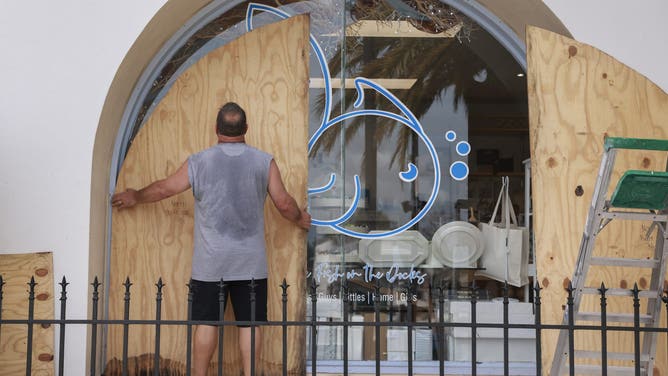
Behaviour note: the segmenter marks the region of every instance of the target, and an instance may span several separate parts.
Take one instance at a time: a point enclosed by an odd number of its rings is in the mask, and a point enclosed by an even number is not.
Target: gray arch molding
[[[108,185],[108,191],[110,195],[114,193],[119,172],[136,130],[135,123],[144,103],[144,99],[148,96],[153,84],[161,73],[163,68],[192,35],[206,25],[243,2],[243,0],[214,0],[200,10],[192,17],[173,35],[168,39],[155,56],[151,60],[138,79],[129,97],[121,118],[118,131],[115,139],[111,158]],[[475,0],[439,0],[458,10],[477,23],[491,35],[509,52],[522,68],[526,71],[526,48],[525,44],[512,29],[493,13]],[[111,210],[107,214],[104,258],[105,258],[104,284],[108,285],[110,272],[111,224]],[[106,340],[102,341],[102,364],[105,364]],[[104,316],[108,317],[108,304],[105,304]],[[102,337],[106,337],[106,333],[102,333]]]
[[[203,8],[191,18],[169,39],[152,59],[138,80],[130,96],[122,116],[119,128],[114,145],[110,168],[109,193],[113,194],[115,189],[119,172],[136,130],[135,120],[139,113],[146,97],[165,65],[193,34],[220,16],[244,1],[240,0],[226,1],[215,0]],[[524,70],[526,70],[526,49],[525,44],[507,25],[491,12],[476,1],[470,0],[440,0],[445,4],[457,9],[477,23],[491,35],[508,51]],[[106,250],[110,249],[111,235],[111,218],[108,218],[107,241]],[[107,251],[106,264],[109,268],[109,255]],[[106,276],[110,270],[106,270]]]
[[[163,68],[175,54],[188,40],[193,34],[220,16],[243,2],[243,0],[214,0],[195,14],[169,39],[152,59],[139,78],[129,98],[123,113],[113,148],[113,152],[111,160],[108,193],[113,194],[115,189],[119,172],[136,130],[135,120],[142,108],[144,101]],[[509,52],[522,68],[526,71],[526,49],[525,44],[514,31],[489,10],[474,0],[440,0],[445,4],[453,7],[477,23],[491,35]],[[107,268],[105,275],[109,275],[110,256],[108,251],[111,245],[111,215],[109,211],[106,241],[106,262]]]
[[[134,119],[138,116],[145,98],[165,65],[178,50],[196,32],[226,12],[243,2],[239,0],[227,1],[217,0],[210,3],[198,12],[179,29],[163,46],[150,62],[138,80],[131,94],[122,116],[119,128],[114,145],[110,169],[109,190],[110,194],[114,193],[118,175],[133,136],[136,131]],[[440,0],[444,3],[457,9],[477,23],[491,35],[509,52],[522,68],[526,71],[526,47],[524,42],[502,21],[485,7],[473,0]],[[106,233],[110,234],[110,227]],[[108,244],[111,238],[108,236]]]

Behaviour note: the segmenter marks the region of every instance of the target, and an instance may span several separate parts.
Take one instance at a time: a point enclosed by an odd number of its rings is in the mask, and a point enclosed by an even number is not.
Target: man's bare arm
[[[286,190],[282,181],[279,168],[273,159],[270,164],[268,191],[273,203],[283,217],[295,223],[302,228],[309,230],[311,223],[311,217],[309,213],[304,210],[299,208],[295,200]]]
[[[128,189],[124,192],[120,192],[113,195],[112,200],[112,206],[122,209],[129,208],[139,204],[159,201],[184,191],[190,188],[190,183],[188,177],[188,163],[186,160],[175,173],[164,179],[156,181],[138,191],[133,189]]]

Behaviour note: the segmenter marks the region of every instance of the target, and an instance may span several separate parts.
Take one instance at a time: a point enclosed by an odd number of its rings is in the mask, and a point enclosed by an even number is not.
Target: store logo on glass
[[[324,108],[319,126],[307,143],[309,154],[325,131],[350,119],[369,116],[390,119],[408,128],[415,133],[428,152],[433,166],[434,176],[429,198],[421,208],[408,222],[392,229],[368,233],[357,227],[344,225],[353,215],[359,207],[362,196],[362,189],[359,176],[354,174],[354,195],[348,208],[337,218],[328,220],[313,218],[312,225],[326,227],[342,234],[361,239],[375,239],[384,238],[399,234],[411,228],[426,216],[436,201],[441,183],[441,169],[439,159],[432,140],[428,137],[421,124],[408,107],[388,90],[372,80],[360,76],[353,80],[356,96],[352,110],[332,118],[332,79],[323,50],[314,36],[310,35],[310,46],[318,61],[324,82]],[[290,15],[282,10],[262,4],[252,3],[247,7],[246,24],[247,31],[253,30],[253,17],[256,12],[267,13],[281,19],[288,19]],[[396,109],[397,113],[384,110],[360,108],[364,102],[365,90],[369,90],[391,102]],[[446,142],[452,144],[458,156],[465,157],[470,153],[471,147],[465,139],[457,142],[457,134],[450,129],[445,135]],[[449,168],[449,176],[456,181],[466,180],[470,171],[466,161],[454,161]],[[414,183],[419,175],[419,169],[414,163],[408,163],[404,170],[398,173],[397,179],[399,183]],[[337,181],[336,174],[332,173],[328,181],[319,187],[307,189],[309,196],[318,195],[333,189]]]
[[[400,271],[400,265],[394,265],[385,271],[380,271],[370,264],[366,264],[360,269],[351,269],[341,273],[339,264],[330,265],[326,263],[316,264],[313,273],[313,277],[317,283],[325,281],[331,284],[343,279],[350,280],[358,278],[362,279],[368,283],[374,282],[377,280],[385,280],[390,283],[401,281],[406,281],[420,285],[424,284],[427,275],[419,270],[415,270],[412,265],[409,271]]]

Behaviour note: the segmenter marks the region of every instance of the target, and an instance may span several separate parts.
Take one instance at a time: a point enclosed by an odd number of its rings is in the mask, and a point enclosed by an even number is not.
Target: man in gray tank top
[[[193,320],[214,321],[219,320],[218,283],[222,277],[227,285],[226,293],[230,296],[237,321],[250,321],[250,287],[251,279],[255,281],[256,303],[256,321],[266,321],[267,281],[267,265],[264,232],[264,204],[267,193],[282,216],[306,230],[310,227],[311,217],[306,211],[299,208],[294,199],[285,189],[277,165],[272,156],[245,144],[245,135],[247,128],[245,112],[236,104],[231,102],[224,105],[218,113],[216,124],[218,144],[201,152],[191,155],[173,175],[155,182],[140,190],[130,189],[112,196],[112,205],[120,209],[130,208],[137,204],[153,202],[167,198],[191,188],[195,199],[194,250],[193,254],[191,287],[193,291]],[[193,376],[204,376],[217,342],[218,331],[216,326],[198,325],[195,330],[193,349]],[[244,375],[250,375],[251,332],[249,327],[240,327],[239,338],[244,365]],[[255,329],[255,353],[258,360],[261,343],[260,329]]]

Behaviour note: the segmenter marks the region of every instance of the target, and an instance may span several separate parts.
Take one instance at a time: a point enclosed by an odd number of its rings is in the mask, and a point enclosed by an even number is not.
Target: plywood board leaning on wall
[[[0,254],[0,273],[4,282],[2,301],[2,320],[28,320],[29,304],[29,282],[33,276],[36,284],[34,291],[34,318],[43,320],[54,319],[54,287],[53,260],[51,252],[12,254]],[[26,325],[4,324],[0,333],[0,375],[18,375],[26,373],[27,345],[28,330]],[[33,327],[32,365],[31,370],[33,375],[54,375],[54,325],[35,325]]]
[[[252,31],[208,54],[184,72],[157,106],[134,140],[119,175],[117,190],[141,187],[171,174],[192,154],[215,144],[215,121],[218,109],[227,101],[237,102],[246,110],[249,126],[246,142],[273,155],[282,173],[285,186],[295,197],[299,205],[306,204],[308,120],[308,15],[301,15]],[[130,319],[153,319],[155,315],[155,284],[160,276],[167,285],[163,290],[162,319],[185,319],[187,315],[187,283],[190,276],[193,234],[193,199],[191,190],[161,202],[113,213],[110,288],[110,319],[123,318],[124,281],[129,275],[131,283]],[[281,320],[281,280],[286,277],[289,286],[288,320],[303,320],[306,265],[306,233],[282,218],[269,201],[265,206],[267,252],[269,268],[268,320]],[[185,371],[186,327],[162,326],[161,331],[161,369],[177,372]],[[151,369],[154,349],[154,326],[131,326],[130,331],[129,355],[132,364],[130,374]],[[263,349],[259,364],[266,374],[278,374],[281,369],[282,336],[279,327],[263,328]],[[302,374],[304,365],[304,329],[290,328],[288,338],[288,368],[292,374]],[[224,374],[241,374],[241,361],[235,327],[226,327],[224,346]],[[122,327],[110,327],[107,374],[119,372],[122,349]],[[225,320],[233,320],[229,304]]]
[[[538,278],[542,288],[542,317],[544,323],[560,323],[563,316],[562,306],[567,302],[564,287],[572,277],[582,234],[598,171],[605,136],[668,139],[668,95],[646,78],[596,48],[539,28],[529,27],[527,33],[528,84],[534,218]],[[653,254],[654,239],[644,240],[648,224],[630,221],[619,222],[613,221],[598,236],[594,254],[615,257],[643,258]],[[647,289],[650,273],[645,269],[639,269],[592,266],[588,274],[587,286],[599,286],[602,281],[609,287],[631,289],[636,281],[641,289]],[[612,179],[615,183],[626,169],[663,170],[666,163],[665,153],[634,151],[619,151]],[[633,352],[633,342],[631,333],[609,333],[608,352]],[[546,371],[551,364],[558,335],[557,331],[543,331],[543,364]],[[576,349],[600,349],[599,332],[577,332]],[[666,342],[659,339],[654,375],[666,375],[668,368]],[[632,300],[627,297],[615,297],[608,300],[608,312],[633,312]],[[594,311],[599,299],[583,300],[581,311]],[[630,363],[610,361],[610,365],[626,365]],[[665,327],[665,312],[660,326]]]

